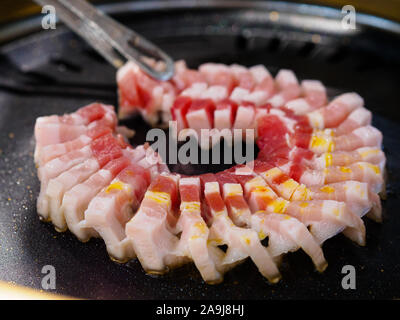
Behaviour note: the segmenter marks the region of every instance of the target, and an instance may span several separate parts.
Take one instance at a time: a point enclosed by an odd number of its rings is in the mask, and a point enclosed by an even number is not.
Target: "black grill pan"
[[[367,242],[366,247],[358,247],[340,234],[322,245],[330,267],[322,274],[318,274],[307,256],[300,251],[286,255],[282,266],[283,280],[273,287],[265,281],[249,260],[226,274],[223,284],[212,286],[203,283],[200,276],[191,264],[158,278],[146,276],[137,260],[122,266],[109,260],[103,242],[98,239],[82,244],[68,232],[58,234],[51,225],[39,221],[35,207],[39,186],[33,161],[33,125],[38,116],[72,111],[95,100],[117,105],[115,70],[74,34],[59,24],[56,30],[42,30],[3,45],[0,52],[0,280],[41,289],[42,266],[53,265],[56,270],[56,293],[86,298],[157,299],[306,299],[310,298],[353,299],[400,299],[400,170],[400,132],[399,91],[400,59],[399,24],[375,17],[358,14],[357,30],[345,31],[339,28],[341,13],[337,9],[281,2],[259,2],[209,1],[161,2],[147,1],[107,5],[102,8],[130,27],[152,40],[176,59],[184,58],[192,68],[206,61],[243,64],[248,66],[263,63],[274,75],[281,68],[292,68],[300,79],[320,79],[328,88],[330,97],[342,92],[355,91],[365,98],[366,105],[374,114],[373,123],[384,134],[384,150],[387,156],[387,200],[383,201],[384,224],[377,224],[366,220]],[[343,265],[355,266],[357,275],[356,290],[344,290],[341,285]],[[144,143],[147,126],[139,118],[123,122],[138,131],[132,143]],[[15,26],[18,35],[33,31],[24,27],[27,23]],[[40,19],[33,20],[40,26]]]

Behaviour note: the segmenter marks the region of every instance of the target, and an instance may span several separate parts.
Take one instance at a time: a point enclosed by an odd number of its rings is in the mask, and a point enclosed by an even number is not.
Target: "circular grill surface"
[[[398,214],[400,190],[400,114],[398,110],[398,96],[400,65],[399,25],[372,17],[360,15],[357,31],[343,31],[340,27],[340,11],[319,7],[275,2],[271,4],[252,2],[240,5],[235,2],[216,3],[207,1],[200,7],[192,7],[190,2],[182,3],[174,2],[160,10],[160,3],[152,2],[105,6],[119,20],[154,41],[176,59],[185,59],[190,67],[196,67],[203,62],[239,63],[248,66],[263,63],[274,75],[281,68],[293,69],[300,79],[319,79],[327,86],[330,97],[346,91],[355,91],[365,98],[367,108],[374,112],[373,125],[382,131],[384,136],[384,150],[387,156],[387,200],[383,202],[384,222],[381,226],[366,219],[367,247],[358,247],[340,234],[325,242],[323,248],[329,267],[323,274],[318,274],[306,254],[300,251],[286,255],[282,265],[283,280],[278,285],[270,286],[249,260],[227,273],[223,284],[211,286],[204,283],[193,265],[187,265],[156,279],[146,275],[137,261],[132,261],[123,266],[110,261],[101,239],[93,239],[84,245],[69,233],[57,233],[51,225],[39,221],[35,208],[39,187],[32,155],[34,146],[33,135],[34,121],[38,116],[72,111],[94,100],[117,105],[115,70],[74,34],[59,24],[56,30],[45,30],[10,43],[0,48],[0,234],[0,280],[41,289],[41,270],[44,265],[53,265],[57,271],[56,293],[89,298],[175,299],[190,298],[194,299],[333,298],[400,298],[400,218]],[[341,286],[342,267],[348,264],[355,266],[357,274],[357,290],[343,290]],[[122,122],[137,131],[132,143],[144,143],[148,127],[140,118]],[[322,16],[328,16],[330,23],[321,23]],[[276,14],[270,11],[279,11],[279,18],[276,22]]]

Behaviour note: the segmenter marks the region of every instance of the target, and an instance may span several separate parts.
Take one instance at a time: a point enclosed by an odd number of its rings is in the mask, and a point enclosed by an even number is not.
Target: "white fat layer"
[[[294,133],[294,128],[297,122],[296,121],[285,116],[280,116],[281,120],[285,123],[287,129],[292,133]]]
[[[235,64],[233,64],[229,66],[230,70],[235,76],[236,77],[240,77],[241,74],[249,72],[249,70],[245,67],[241,65]]]
[[[354,202],[367,201],[369,200],[368,185],[369,184],[355,181],[347,181],[345,182],[346,192],[346,200],[350,202]]]
[[[266,103],[268,98],[268,93],[264,91],[260,90],[256,90],[258,91],[253,91],[253,92],[248,94],[243,100],[251,102],[258,106],[262,105]]]
[[[190,97],[193,99],[197,99],[200,98],[201,94],[206,90],[208,86],[207,83],[199,82],[200,83],[196,83],[192,84],[192,86],[184,90],[181,94],[181,96],[185,96]]]
[[[241,195],[243,194],[242,188],[240,184],[234,183],[225,183],[223,186],[224,195],[232,194]]]
[[[75,113],[71,114],[70,116],[72,120],[72,123],[77,124],[83,124],[84,122],[83,118],[79,115]],[[108,113],[107,115],[106,113],[106,116],[110,116],[112,115]],[[111,110],[106,110],[109,111]]]
[[[238,106],[236,117],[233,128],[240,129],[245,129],[252,128],[254,116],[255,113],[254,108],[250,107],[242,106]]]
[[[101,176],[104,180],[110,180],[111,178],[111,173],[110,171],[105,169],[102,169],[98,171],[97,174]]]
[[[172,180],[176,185],[180,179],[180,175],[178,174],[163,173],[165,172],[161,173],[162,176],[165,176]]]
[[[189,185],[193,185],[200,186],[200,182],[199,178],[191,177],[185,177],[187,178],[182,178],[179,180],[179,184],[183,186]]]
[[[277,115],[281,117],[285,117],[285,112],[279,109],[271,109],[269,113],[275,115]]]
[[[106,226],[106,221],[107,215],[111,213],[113,210],[115,203],[114,204],[115,198],[113,197],[106,197],[102,196],[102,197],[96,196],[90,203],[87,210],[85,212],[85,217],[86,225],[91,227],[102,226],[102,225]],[[119,180],[113,180],[114,182]]]
[[[271,78],[271,75],[267,69],[262,65],[257,65],[250,68],[249,69],[249,70],[252,74],[253,77],[258,84],[262,82],[263,80],[267,78]]]
[[[206,182],[205,185],[204,190],[205,194],[219,193],[219,186],[218,182]]]
[[[161,108],[163,112],[169,113],[171,108],[173,104],[175,99],[175,95],[172,93],[164,93],[163,96],[162,101]]]
[[[347,106],[353,109],[355,109],[363,106],[364,105],[364,101],[363,98],[356,93],[352,92],[354,93],[346,93],[339,96],[334,99],[331,103],[332,104],[338,102]]]
[[[245,184],[246,191],[249,192],[254,188],[260,186],[267,187],[266,181],[262,178],[258,176],[256,176]]]
[[[131,70],[136,73],[139,70],[137,65],[134,63],[130,61],[125,64],[125,65],[118,69],[117,74],[117,82],[121,81],[126,75],[126,74]]]
[[[311,170],[305,170],[302,175],[300,179],[300,183],[305,184],[306,186],[315,185],[319,185],[317,186],[324,185],[324,176],[322,172],[321,171]]]
[[[343,213],[345,204],[341,202],[333,201],[335,200],[323,200],[321,212],[322,212],[323,216],[325,216],[328,218],[337,217],[337,219],[340,219],[340,217]]]
[[[277,108],[281,106],[285,103],[285,100],[281,94],[275,94],[273,97],[268,100],[268,104],[269,103],[275,108]]]
[[[212,75],[221,72],[230,72],[230,70],[228,66],[224,64],[218,63],[205,63],[201,65],[200,65],[198,69],[201,73],[209,74]]]
[[[231,110],[229,109],[220,109],[214,111],[214,128],[218,129],[231,128]]]
[[[315,80],[304,80],[301,82],[301,86],[303,90],[303,92],[312,91],[318,91],[325,92],[326,90],[324,86],[321,81]]]
[[[288,102],[287,102],[285,106],[289,109],[295,112],[295,114],[300,115],[302,115],[310,111],[311,109],[311,107],[307,101],[303,98],[299,98],[297,99],[292,100]]]
[[[353,121],[359,124],[370,124],[372,117],[372,113],[366,109],[364,108],[359,108],[355,110],[349,115],[348,119]]]
[[[186,119],[190,128],[192,128],[196,130],[207,129],[212,129],[212,125],[209,120],[208,116],[205,110],[204,109],[200,109],[198,110],[187,112]]]
[[[60,135],[61,131],[60,128],[61,128],[60,124],[56,123],[49,123],[42,126],[40,126],[36,125],[35,132],[35,136],[38,144],[42,146],[58,143],[62,140]]]
[[[318,110],[317,110],[307,114],[308,119],[311,126],[316,129],[323,129],[324,127],[324,119],[322,113],[322,111]]]
[[[275,79],[276,82],[279,87],[280,88],[284,88],[290,85],[294,84],[298,84],[298,81],[293,71],[286,69],[281,69],[278,73]]]
[[[175,66],[175,70],[178,74],[179,73],[183,72],[187,70],[187,66],[185,61],[183,60],[180,60],[176,61],[174,65]]]
[[[326,168],[326,154],[322,154],[321,156],[317,157],[315,157],[313,163],[314,161],[315,169],[322,169]]]
[[[353,134],[359,138],[365,143],[369,145],[373,145],[379,147],[381,146],[382,138],[382,134],[379,130],[374,127],[370,126],[366,126],[364,127],[358,128],[351,133]]]
[[[232,92],[230,96],[230,100],[237,102],[235,103],[240,103],[245,100],[243,99],[248,96],[250,92],[249,91],[249,90],[239,87],[236,87]]]
[[[205,99],[210,99],[214,101],[215,102],[225,99],[228,97],[228,93],[227,88],[223,86],[216,85],[214,86],[210,86],[208,89],[201,93],[200,98]]]

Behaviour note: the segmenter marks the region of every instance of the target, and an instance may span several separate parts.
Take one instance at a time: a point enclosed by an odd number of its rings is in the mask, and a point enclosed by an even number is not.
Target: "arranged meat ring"
[[[147,144],[133,148],[124,134],[130,130],[120,130],[114,108],[100,103],[94,103],[62,116],[55,115],[38,118],[35,125],[35,161],[41,186],[37,207],[40,218],[53,223],[59,232],[68,229],[84,242],[95,236],[104,239],[108,253],[113,260],[124,262],[137,257],[147,273],[162,273],[192,260],[206,283],[221,283],[224,273],[249,257],[268,281],[275,284],[281,278],[279,264],[283,255],[301,248],[311,259],[318,271],[323,272],[327,265],[322,249],[323,242],[341,232],[359,245],[365,245],[364,215],[378,222],[383,221],[379,193],[384,190],[383,174],[386,159],[382,149],[382,133],[371,125],[372,115],[364,106],[364,100],[356,93],[345,93],[329,101],[323,84],[316,80],[299,81],[291,70],[280,70],[274,78],[263,65],[249,67],[208,63],[201,65],[197,70],[189,69],[182,60],[175,63],[175,75],[170,81],[162,82],[150,78],[130,61],[117,72],[120,119],[139,113],[152,125],[167,125],[174,119],[178,133],[191,130],[199,135],[201,129],[217,130],[252,129],[260,152],[256,160],[216,173],[190,177],[171,172],[158,154]],[[201,146],[210,147],[211,139]]]

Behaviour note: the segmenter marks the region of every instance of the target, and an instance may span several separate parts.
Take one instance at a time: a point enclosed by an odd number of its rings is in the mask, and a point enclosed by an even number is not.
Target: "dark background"
[[[291,1],[294,2],[298,2],[305,3],[326,5],[334,7],[342,7],[345,5],[353,5],[359,10],[363,12],[372,14],[395,20],[400,20],[400,2],[396,0],[382,0],[378,1],[374,0],[309,0],[305,1]],[[32,15],[40,12],[40,7],[35,4],[30,0],[2,0],[0,4],[0,23],[6,23]],[[100,4],[114,2],[122,2],[120,1],[115,1],[93,0],[89,2]]]

